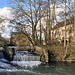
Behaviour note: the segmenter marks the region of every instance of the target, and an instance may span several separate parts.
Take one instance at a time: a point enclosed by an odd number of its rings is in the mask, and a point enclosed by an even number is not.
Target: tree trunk
[[[74,37],[73,41],[75,42],[75,0],[74,1],[74,34],[73,32],[74,36],[72,37]]]
[[[35,38],[36,30],[36,26],[34,26],[33,31],[33,40],[35,43]]]
[[[66,47],[66,0],[65,1],[65,20],[64,23],[65,21],[64,25],[65,23],[64,27],[65,25],[65,30],[64,41],[64,47]]]
[[[41,43],[41,37],[42,39],[41,35],[42,37],[41,32],[42,34],[41,25],[41,18],[40,21],[40,45]],[[41,8],[39,4],[39,16],[41,16]]]
[[[50,11],[50,0],[48,0],[48,12],[49,16],[48,14],[49,20],[49,33],[48,40],[48,44],[52,43],[51,42],[51,30],[50,19],[51,14]]]
[[[46,23],[46,31],[45,42],[47,46],[47,28],[48,30],[47,25]]]
[[[68,33],[69,32],[68,44],[69,46],[70,40],[70,31],[71,27],[70,25],[68,29],[69,29]],[[68,23],[69,25],[71,21],[70,17],[71,19],[70,12],[70,0],[69,3],[69,23]]]

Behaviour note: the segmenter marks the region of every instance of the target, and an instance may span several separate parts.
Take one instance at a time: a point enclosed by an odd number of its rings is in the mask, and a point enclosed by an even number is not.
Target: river
[[[0,75],[75,75],[75,63],[68,63],[54,62],[47,63],[43,62],[40,61],[40,57],[36,55],[36,56],[27,51],[23,50],[25,51],[15,51],[14,60],[10,62],[5,59],[4,60],[3,54],[4,53],[0,52]]]

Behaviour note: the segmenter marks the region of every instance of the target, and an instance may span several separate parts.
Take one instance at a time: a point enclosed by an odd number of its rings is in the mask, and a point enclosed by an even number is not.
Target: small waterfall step
[[[16,54],[15,56],[14,54],[14,58],[13,61],[40,61],[40,56],[38,56],[34,55],[29,52],[24,50],[25,51],[16,51],[15,55]]]
[[[23,50],[24,51],[15,51],[15,53],[13,61],[9,61],[5,59],[4,60],[3,52],[0,52],[1,59],[0,60],[0,68],[3,69],[12,69],[10,70],[15,69],[28,69],[29,67],[29,69],[33,67],[35,67],[41,64],[42,62],[40,60],[40,56],[38,56],[34,55],[27,51]]]

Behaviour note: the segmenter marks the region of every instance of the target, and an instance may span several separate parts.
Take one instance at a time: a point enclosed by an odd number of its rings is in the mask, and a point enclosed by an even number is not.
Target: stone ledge
[[[48,62],[48,58],[49,60],[48,55],[48,50],[38,46],[36,46],[34,47],[35,51],[33,51],[39,55],[41,55],[40,60],[44,62]]]

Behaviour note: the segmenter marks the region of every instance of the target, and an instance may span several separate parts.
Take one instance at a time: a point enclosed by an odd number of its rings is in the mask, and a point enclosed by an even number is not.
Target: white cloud
[[[9,38],[10,38],[10,32],[15,31],[13,27],[13,30],[11,26],[10,28],[9,25],[13,25],[7,21],[6,22],[1,24],[1,27],[3,25],[4,26],[4,30],[3,31],[0,27],[0,33],[2,33],[2,37]]]
[[[10,38],[9,34],[4,33],[3,32],[2,37],[9,38]]]
[[[0,8],[0,18],[7,19],[14,19],[13,15],[14,17],[14,10],[12,8],[4,7],[5,8]],[[59,4],[57,6],[56,4],[55,12],[57,16],[59,13],[64,12],[65,6],[64,4]],[[11,32],[9,31],[11,30],[7,27],[8,23],[7,22],[3,24],[6,26],[6,30],[9,30],[7,33]],[[3,33],[3,35],[1,36],[8,37],[9,37],[9,34]],[[71,6],[75,5],[74,4],[74,0],[71,0]],[[45,23],[43,19],[42,21],[45,26]],[[59,19],[58,15],[57,18]],[[53,6],[50,7],[53,8]],[[1,1],[2,0],[0,0],[0,1]]]
[[[14,19],[14,13],[15,13],[13,9],[12,8],[4,7],[5,8],[0,8],[0,18],[4,19],[10,19],[10,20]],[[2,33],[2,36],[8,38],[10,37],[10,34],[9,36],[11,28],[7,26],[10,25],[11,25],[8,20],[7,20],[1,23],[0,24],[0,33]],[[3,25],[4,29],[1,29]]]
[[[4,7],[5,8],[0,8],[0,18],[5,19],[13,19],[14,17],[14,10],[12,8]]]

